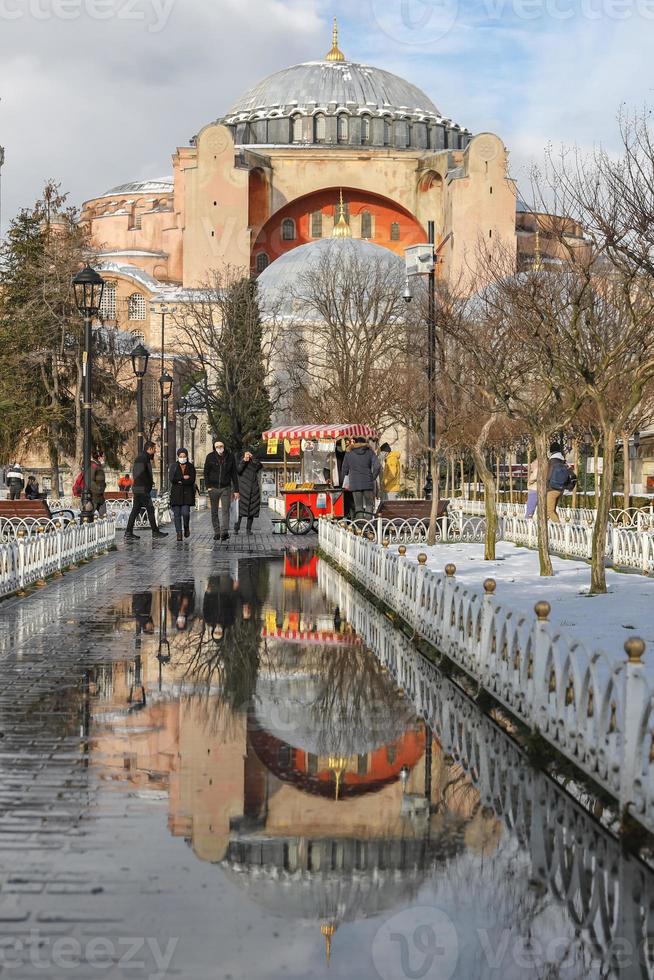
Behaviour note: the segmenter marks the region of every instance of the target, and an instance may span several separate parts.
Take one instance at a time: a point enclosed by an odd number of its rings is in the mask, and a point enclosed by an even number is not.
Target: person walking
[[[133,506],[130,513],[125,534],[125,541],[139,540],[138,536],[134,534],[134,524],[141,510],[145,509],[148,516],[153,538],[164,538],[168,534],[159,530],[157,523],[151,496],[151,491],[154,485],[152,469],[152,462],[157,447],[154,442],[149,441],[144,444],[144,450],[136,456],[133,468]]]
[[[551,443],[547,479],[547,518],[554,523],[560,523],[557,511],[558,506],[563,490],[570,486],[574,485],[572,481],[576,482],[576,478],[566,463],[561,443]]]
[[[260,516],[261,496],[259,481],[259,474],[262,468],[262,463],[254,457],[252,452],[249,450],[244,453],[243,458],[238,464],[237,468],[239,484],[239,515],[234,529],[237,534],[240,530],[242,520],[246,517],[246,533],[251,534],[254,519]]]
[[[25,498],[29,500],[35,500],[40,499],[40,494],[39,485],[35,476],[30,474],[25,489]]]
[[[91,496],[94,513],[96,510],[101,517],[105,517],[107,512],[105,495],[106,487],[106,476],[104,468],[105,460],[105,453],[101,450],[97,450],[92,454],[91,471]]]
[[[177,460],[171,465],[169,473],[170,495],[170,502],[173,513],[175,527],[177,535],[177,541],[182,541],[183,537],[190,538],[190,509],[195,506],[196,490],[196,471],[193,463],[189,461],[189,456],[186,448],[179,448],[177,452]]]
[[[19,500],[25,485],[24,475],[20,465],[16,463],[9,468],[5,475],[5,479],[9,492],[9,500]]]
[[[538,465],[538,460],[536,457],[530,464],[528,473],[527,490],[528,492],[526,505],[525,516],[528,520],[532,518],[537,508],[537,487]]]
[[[386,441],[380,448],[383,464],[383,472],[380,482],[382,493],[382,499],[396,499],[400,491],[401,473],[400,453],[393,450]]]
[[[349,478],[349,490],[353,493],[355,518],[371,519],[374,511],[374,493],[375,481],[380,471],[380,463],[375,453],[371,450],[364,437],[355,437],[351,451],[346,453],[343,463],[343,476]]]
[[[207,455],[204,466],[204,478],[211,506],[211,516],[214,533],[214,540],[220,540],[225,541],[229,539],[229,523],[231,499],[239,500],[239,487],[237,470],[233,455],[226,452],[224,442],[217,437],[214,441],[214,451]]]

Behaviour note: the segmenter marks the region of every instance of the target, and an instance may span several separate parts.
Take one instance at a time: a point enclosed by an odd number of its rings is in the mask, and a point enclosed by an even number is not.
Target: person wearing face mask
[[[191,508],[195,505],[196,485],[196,471],[194,465],[189,461],[188,452],[184,447],[177,450],[177,461],[171,465],[169,473],[170,495],[170,502],[177,534],[177,541],[182,541],[183,534],[187,539],[190,535],[190,516]]]
[[[229,537],[229,523],[231,499],[239,500],[239,486],[237,470],[233,455],[226,452],[224,442],[218,438],[214,438],[214,451],[207,455],[204,466],[204,476],[211,507],[211,515],[214,534],[214,540],[226,541]]]
[[[99,449],[92,454],[91,473],[91,494],[93,509],[102,517],[106,516],[106,502],[105,498],[106,482],[106,476],[104,468],[105,460],[105,455],[103,450]]]

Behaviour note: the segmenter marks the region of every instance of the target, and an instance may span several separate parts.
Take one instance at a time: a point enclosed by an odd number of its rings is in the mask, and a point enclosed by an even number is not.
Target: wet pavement
[[[550,780],[528,766],[512,742],[342,578],[299,541],[273,536],[254,545],[213,546],[205,517],[191,543],[142,541],[75,572],[37,594],[0,604],[0,977],[177,977],[192,980],[298,977],[402,978],[653,977],[653,876]]]

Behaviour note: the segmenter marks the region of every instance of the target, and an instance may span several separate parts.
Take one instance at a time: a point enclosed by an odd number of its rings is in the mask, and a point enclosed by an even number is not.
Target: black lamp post
[[[168,401],[172,394],[173,386],[174,382],[172,377],[165,369],[159,379],[162,411],[161,412],[161,421],[162,441],[160,461],[160,493],[164,492],[166,484],[165,477],[166,477],[168,461],[167,457],[168,453]]]
[[[189,427],[191,431],[191,460],[194,464],[195,460],[195,432],[197,428],[198,422],[198,416],[194,413],[189,416]]]
[[[188,410],[188,401],[186,397],[181,397],[177,403],[176,409],[177,415],[179,415],[181,422],[181,440],[179,445],[183,447],[185,446],[185,417]]]
[[[137,379],[137,450],[139,454],[143,452],[144,440],[143,397],[143,380],[147,372],[147,368],[149,359],[149,352],[141,341],[133,350],[131,356],[133,371]]]
[[[91,493],[91,464],[92,418],[91,410],[92,398],[92,323],[94,318],[98,316],[102,300],[104,281],[97,271],[87,265],[84,269],[77,273],[72,280],[77,309],[84,320],[83,389],[83,460],[84,486],[81,503],[81,518],[83,522],[92,522],[94,515]]]

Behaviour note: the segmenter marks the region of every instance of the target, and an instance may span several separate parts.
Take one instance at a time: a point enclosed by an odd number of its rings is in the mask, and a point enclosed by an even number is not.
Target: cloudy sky
[[[513,175],[525,184],[529,159],[540,159],[547,143],[616,144],[615,118],[622,103],[635,109],[654,102],[652,42],[654,35],[654,0],[360,0],[355,4],[341,0],[155,0],[0,0],[0,145],[5,146],[6,160],[2,175],[2,228],[20,207],[33,204],[46,177],[56,177],[75,204],[125,180],[169,174],[171,151],[187,142],[203,124],[223,114],[237,96],[267,74],[294,63],[322,57],[330,47],[331,17],[339,15],[342,48],[349,59],[373,63],[405,77],[426,90],[443,114],[475,131],[498,132],[510,149]]]

